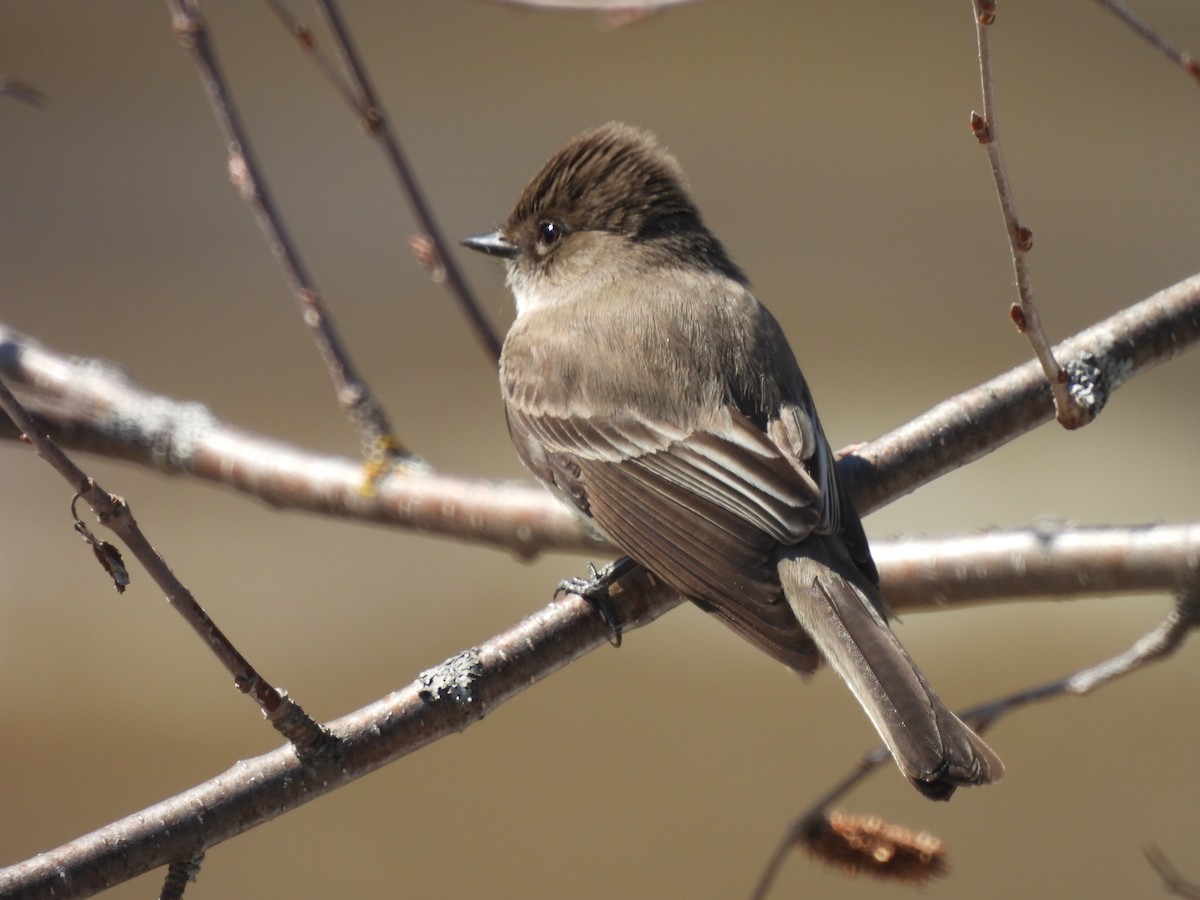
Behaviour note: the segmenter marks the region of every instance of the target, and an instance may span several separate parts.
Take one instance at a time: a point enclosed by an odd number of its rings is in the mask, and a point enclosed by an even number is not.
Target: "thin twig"
[[[977,725],[980,731],[985,730],[1001,717],[1024,706],[1065,695],[1083,696],[1121,677],[1134,673],[1148,664],[1168,657],[1181,645],[1189,632],[1200,626],[1200,592],[1191,590],[1181,596],[1172,610],[1156,628],[1141,637],[1126,651],[1110,659],[1053,682],[1023,690],[991,702],[974,707],[962,714],[962,718]]]
[[[45,95],[23,81],[0,75],[0,96],[9,96],[34,106],[39,106],[45,101]]]
[[[294,703],[262,677],[200,606],[191,593],[178,579],[141,530],[125,500],[104,490],[69,458],[48,435],[44,434],[4,383],[0,380],[0,407],[14,423],[39,456],[51,465],[77,494],[86,501],[101,522],[119,536],[165,595],[171,605],[195,631],[232,676],[238,690],[252,697],[275,728],[294,743],[301,757],[328,752],[332,746],[326,734]]]
[[[1167,856],[1157,847],[1153,845],[1148,845],[1143,848],[1143,853],[1162,881],[1164,890],[1174,895],[1192,900],[1200,900],[1200,884],[1185,879],[1178,871]]]
[[[207,27],[193,0],[167,0],[173,12],[173,26],[181,43],[196,64],[216,118],[227,142],[230,176],[243,199],[249,203],[274,256],[279,262],[288,283],[300,304],[304,322],[309,327],[333,381],[337,398],[360,433],[368,460],[380,470],[394,462],[416,463],[395,438],[385,412],[357,371],[338,335],[332,318],[311,278],[267,188],[263,172],[252,151],[245,128],[220,69]]]
[[[444,284],[455,298],[493,363],[499,360],[501,342],[470,288],[437,221],[384,109],[339,8],[334,0],[318,0],[318,5],[333,36],[339,57],[350,80],[349,85],[318,51],[312,31],[293,19],[279,0],[271,0],[271,5],[279,17],[298,37],[302,48],[317,60],[322,71],[355,112],[364,132],[380,142],[405,195],[411,210],[424,233],[423,255],[418,254],[418,259],[437,283]]]
[[[751,900],[765,900],[789,852],[806,834],[810,833],[815,823],[824,819],[828,808],[882,763],[893,759],[887,749],[877,749],[864,754],[853,769],[840,781],[829,789],[824,796],[812,804],[807,812],[793,820],[783,834],[761,874],[759,880],[751,894]]]
[[[1194,79],[1200,82],[1200,62],[1191,54],[1175,47],[1164,38],[1146,22],[1138,17],[1123,4],[1115,0],[1096,0],[1100,5],[1116,16],[1126,25]]]
[[[1149,664],[1169,657],[1183,642],[1190,631],[1200,627],[1200,590],[1193,588],[1179,596],[1174,608],[1155,629],[1139,638],[1128,650],[1110,659],[1053,682],[1022,690],[961,712],[960,717],[981,732],[986,731],[1000,718],[1031,704],[1068,695],[1082,696],[1106,685],[1119,677],[1134,673]],[[766,865],[754,893],[753,898],[765,898],[789,849],[811,832],[813,823],[826,817],[830,808],[868,775],[892,758],[883,747],[866,752],[847,775],[791,822]]]
[[[435,283],[449,287],[494,363],[499,359],[500,341],[459,270],[419,186],[369,82],[362,81],[352,85],[332,60],[322,52],[315,33],[309,26],[294,17],[281,0],[266,0],[283,26],[295,36],[299,46],[314,62],[329,83],[359,119],[360,126],[365,133],[382,141],[413,212],[427,233],[409,237],[409,247],[414,257]],[[349,59],[358,62],[358,57],[351,46]]]
[[[990,30],[996,15],[996,0],[972,0],[976,25],[983,111],[971,113],[971,131],[987,152],[1009,241],[1019,301],[1010,307],[1010,315],[1019,330],[1027,336],[1051,386],[1058,422],[1071,430],[1087,424],[1099,413],[1099,407],[1089,402],[1085,387],[1083,393],[1074,385],[1077,377],[1087,381],[1088,372],[1076,373],[1060,366],[1052,350],[1033,299],[1026,258],[1034,240],[1032,230],[1020,223],[1000,144],[996,117],[990,41]]]
[[[357,110],[360,105],[352,87],[342,75],[335,63],[321,51],[317,36],[309,26],[292,15],[282,0],[266,0],[269,7],[283,26],[293,34],[301,50],[311,58],[328,82],[351,108]]]

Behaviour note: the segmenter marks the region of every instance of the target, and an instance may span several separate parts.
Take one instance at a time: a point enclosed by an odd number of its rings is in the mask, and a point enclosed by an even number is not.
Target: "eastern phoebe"
[[[463,241],[469,247],[504,259],[518,314],[504,342],[500,374],[510,433],[521,460],[538,478],[595,521],[613,543],[668,584],[772,656],[800,672],[811,673],[823,656],[849,685],[905,775],[926,797],[948,799],[957,786],[994,782],[1004,773],[1000,758],[939,700],[888,627],[888,611],[860,521],[843,489],[807,385],[779,324],[750,292],[747,279],[705,225],[686,192],[680,165],[645,132],[614,123],[581,134],[555,153],[528,185],[501,229]]]

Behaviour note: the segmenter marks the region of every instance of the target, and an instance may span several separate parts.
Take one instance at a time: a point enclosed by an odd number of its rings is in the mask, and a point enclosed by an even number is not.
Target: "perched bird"
[[[537,477],[597,523],[611,542],[668,584],[772,656],[802,673],[813,672],[822,655],[848,684],[890,750],[902,773],[927,797],[947,800],[957,786],[993,783],[1004,773],[1000,758],[940,701],[887,625],[888,611],[860,521],[843,489],[808,387],[780,326],[749,290],[747,279],[703,223],[676,161],[646,132],[613,123],[579,135],[555,153],[525,189],[500,230],[464,240],[466,246],[504,259],[517,313],[502,350],[501,381],[510,433],[521,460]]]

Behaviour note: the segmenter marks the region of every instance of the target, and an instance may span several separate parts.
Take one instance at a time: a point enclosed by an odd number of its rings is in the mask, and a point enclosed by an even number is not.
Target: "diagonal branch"
[[[318,5],[334,36],[339,54],[353,81],[361,119],[367,134],[379,140],[408,200],[409,205],[430,243],[433,265],[428,267],[441,275],[493,362],[499,362],[501,342],[466,281],[445,238],[412,168],[387,117],[335,0],[318,0]]]
[[[570,595],[551,604],[505,632],[420,674],[412,684],[325,726],[338,741],[341,754],[336,762],[323,757],[302,766],[290,746],[239,763],[228,771],[185,792],[50,851],[0,871],[0,895],[20,890],[22,897],[68,898],[87,895],[94,886],[113,884],[170,862],[192,858],[199,852],[333,790],[445,736],[461,731],[528,687],[609,640],[609,628],[583,599]],[[613,590],[614,609],[625,632],[650,622],[680,602],[657,589],[642,571],[636,570]]]
[[[308,802],[443,737],[461,731],[510,698],[608,640],[608,628],[581,598],[568,596],[478,647],[464,652],[421,675],[408,686],[327,725],[339,746],[338,758],[321,757],[301,764],[290,745],[238,763],[226,772],[183,793],[36,857],[0,870],[0,896],[61,899],[84,896],[174,861],[192,859],[205,849]],[[621,612],[629,618],[628,628],[647,623],[671,606],[653,602],[660,594],[646,591],[648,579],[626,581],[621,592]]]
[[[200,605],[147,538],[124,500],[107,492],[75,464],[47,435],[43,434],[4,383],[0,380],[0,408],[17,427],[39,456],[50,464],[76,493],[76,499],[82,497],[104,525],[120,537],[164,594],[172,607],[196,633],[233,678],[238,690],[254,699],[270,723],[292,742],[302,758],[322,754],[332,754],[333,748],[328,735],[295,703],[263,677],[237,649]],[[84,525],[83,532],[95,542]],[[82,524],[76,516],[77,531]]]
[[[937,477],[966,465],[1053,418],[1054,410],[1042,369],[1036,361],[1029,362],[948,400],[838,462],[840,473],[845,477],[860,515],[865,515]],[[1096,369],[1094,388],[1101,403],[1132,376],[1177,355],[1200,341],[1200,274],[1194,275],[1121,311],[1056,346],[1058,357]]]
[[[1118,0],[1096,0],[1100,5],[1105,8],[1172,62],[1180,67],[1195,80],[1200,81],[1200,60],[1191,54],[1175,47],[1146,22],[1141,19]]]

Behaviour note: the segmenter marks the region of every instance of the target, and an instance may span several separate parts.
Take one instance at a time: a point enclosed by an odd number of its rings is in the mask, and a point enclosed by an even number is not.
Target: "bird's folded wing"
[[[716,613],[742,635],[783,662],[802,671],[812,671],[819,659],[812,644],[781,595],[775,569],[775,552],[780,544],[793,544],[807,536],[821,518],[821,493],[799,459],[785,454],[761,429],[731,408],[724,411],[709,430],[684,431],[644,421],[574,417],[531,416],[510,408],[509,415],[521,418],[514,425],[536,437],[544,452],[548,479],[588,512],[616,545],[688,597]]]

